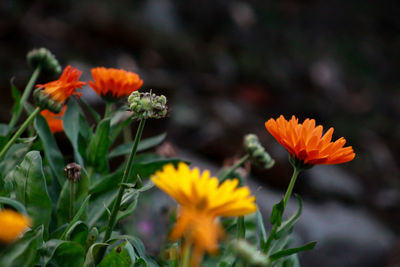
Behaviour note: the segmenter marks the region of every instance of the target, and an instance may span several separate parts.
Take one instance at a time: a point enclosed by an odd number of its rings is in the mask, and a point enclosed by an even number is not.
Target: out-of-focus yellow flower
[[[110,68],[98,67],[91,70],[94,81],[89,81],[88,83],[91,88],[99,95],[104,98],[113,100],[128,96],[134,91],[138,90],[142,86],[143,82],[140,78],[136,73],[130,72],[120,69]]]
[[[198,168],[190,169],[187,164],[180,162],[177,169],[171,164],[164,166],[163,170],[156,172],[151,179],[154,184],[176,200],[180,205],[180,212],[176,223],[170,235],[171,240],[176,240],[182,237],[185,237],[185,245],[194,245],[194,249],[192,257],[192,266],[199,266],[204,251],[214,253],[218,251],[218,241],[224,234],[223,229],[217,217],[220,216],[242,216],[256,211],[255,197],[250,195],[250,191],[247,186],[238,188],[238,179],[227,180],[220,184],[217,177],[211,177],[208,170],[201,173]]]
[[[322,137],[323,129],[321,125],[316,126],[315,119],[307,119],[302,123],[298,123],[298,120],[294,115],[289,122],[281,115],[277,120],[271,119],[265,123],[266,128],[277,141],[286,148],[292,157],[301,164],[307,165],[330,164],[335,164],[344,163],[353,160],[355,156],[352,146],[344,147],[346,140],[342,137],[334,142],[331,142],[332,136],[334,129],[330,128]]]
[[[21,235],[30,225],[30,219],[26,216],[13,210],[9,209],[0,210],[0,242],[5,243],[11,243]]]

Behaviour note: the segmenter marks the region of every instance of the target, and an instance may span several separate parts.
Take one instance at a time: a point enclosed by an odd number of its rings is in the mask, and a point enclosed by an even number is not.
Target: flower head
[[[159,119],[165,117],[167,114],[168,109],[166,103],[167,105],[167,98],[163,95],[157,95],[151,92],[139,93],[137,90],[128,97],[128,101],[134,117],[138,119],[145,119],[152,118]]]
[[[78,88],[81,89],[86,83],[78,80],[82,73],[77,69],[70,66],[67,66],[58,80],[54,81],[44,84],[39,84],[35,86],[39,89],[35,89],[34,95],[37,105],[44,109],[48,109],[54,113],[58,113],[61,111],[62,107],[71,95],[76,95],[80,96],[81,94],[74,91]]]
[[[99,95],[107,99],[113,100],[128,96],[134,91],[138,90],[142,86],[143,82],[140,78],[136,73],[130,72],[120,69],[110,68],[98,67],[91,70],[94,81],[89,81],[88,83],[91,88]]]
[[[65,113],[67,107],[68,106],[64,105],[60,113],[54,113],[48,110],[44,110],[39,113],[45,118],[52,133],[62,132],[63,130],[63,117]]]
[[[49,75],[55,75],[60,73],[61,71],[61,66],[60,66],[58,61],[56,58],[48,49],[44,48],[40,48],[38,49],[34,49],[30,51],[27,55],[27,59],[31,66],[35,68],[40,67],[43,72]]]
[[[5,243],[11,243],[21,235],[30,225],[30,219],[26,216],[13,210],[9,209],[0,210],[0,242]]]
[[[238,188],[238,179],[227,180],[220,184],[217,177],[211,177],[208,170],[201,173],[198,168],[190,169],[187,164],[180,162],[177,169],[171,164],[164,166],[163,170],[158,172],[151,178],[155,185],[164,191],[178,202],[181,207],[177,222],[171,233],[170,238],[175,240],[183,236],[188,240],[194,244],[194,258],[198,258],[205,250],[212,254],[218,250],[218,241],[223,235],[222,227],[217,219],[218,216],[242,216],[256,211],[255,197],[250,195],[250,190],[246,187],[242,187]]]
[[[331,127],[322,137],[323,129],[321,125],[316,126],[315,119],[307,119],[302,123],[298,123],[298,120],[294,115],[289,122],[281,115],[277,120],[271,119],[265,123],[266,128],[277,141],[286,148],[293,159],[299,163],[304,165],[333,164],[345,163],[354,159],[355,154],[351,146],[344,147],[346,140],[342,137],[331,143],[333,131]]]

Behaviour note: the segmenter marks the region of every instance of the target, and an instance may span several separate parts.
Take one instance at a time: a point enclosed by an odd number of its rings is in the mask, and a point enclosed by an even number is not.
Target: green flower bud
[[[264,148],[259,141],[257,136],[253,134],[249,134],[245,136],[244,141],[244,146],[250,156],[250,158],[254,164],[259,165],[265,168],[266,169],[272,168],[275,163],[275,162]]]
[[[36,68],[40,66],[42,71],[43,72],[48,75],[53,76],[60,73],[61,71],[61,67],[58,61],[55,57],[48,49],[44,48],[40,48],[38,49],[34,49],[27,53],[27,60],[30,65],[34,68]]]
[[[140,119],[155,118],[157,119],[165,117],[167,114],[167,107],[166,105],[167,101],[166,97],[162,95],[158,96],[150,92],[139,93],[138,91],[134,91],[128,98],[129,105],[134,114],[134,117]]]

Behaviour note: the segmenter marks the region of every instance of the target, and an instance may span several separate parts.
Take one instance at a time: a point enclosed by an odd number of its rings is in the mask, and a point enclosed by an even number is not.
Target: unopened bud
[[[244,141],[244,146],[250,156],[251,160],[257,165],[259,165],[265,168],[266,169],[272,168],[275,163],[275,162],[261,144],[257,136],[253,134],[249,134],[245,136]]]
[[[150,92],[141,93],[137,91],[133,91],[128,98],[129,105],[131,110],[133,111],[134,117],[140,119],[155,118],[157,119],[165,117],[167,114],[167,105],[166,107],[167,100],[164,95],[159,96]]]
[[[73,182],[80,181],[81,177],[81,167],[79,164],[75,163],[70,163],[64,168],[65,174],[66,172],[67,179],[71,180]]]
[[[61,71],[61,67],[58,61],[55,57],[48,49],[44,48],[40,48],[38,49],[34,49],[27,53],[27,60],[32,67],[36,68],[40,66],[42,71],[48,75],[52,76],[60,73]]]

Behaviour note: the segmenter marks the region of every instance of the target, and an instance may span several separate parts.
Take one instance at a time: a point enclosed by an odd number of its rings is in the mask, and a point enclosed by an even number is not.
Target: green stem
[[[10,129],[11,129],[15,126],[19,119],[21,115],[24,105],[28,98],[39,75],[41,70],[41,66],[39,65],[34,71],[31,76],[31,77],[26,86],[20,100],[20,106],[16,113],[12,118],[9,124]]]
[[[237,238],[240,239],[245,239],[245,233],[246,233],[244,217],[243,216],[239,216],[237,219]]]
[[[137,149],[141,136],[142,135],[146,119],[142,119],[139,124],[130,156],[126,165],[122,179],[120,183],[122,184],[127,182],[128,176],[133,163],[133,160],[136,154]],[[114,203],[109,220],[103,240],[103,244],[104,243],[110,238],[112,230],[114,226],[117,214],[119,210],[124,191],[124,187],[120,185],[117,197]]]
[[[185,244],[183,248],[182,254],[180,267],[189,267],[190,265],[190,260],[191,248],[190,244]]]
[[[283,206],[282,215],[283,215],[287,204],[292,193],[293,189],[294,186],[299,173],[300,173],[301,169],[297,167],[294,167],[294,171],[288,187],[284,197],[283,200]],[[266,243],[262,250],[264,253],[268,253],[270,249],[271,244],[273,239],[274,238],[279,226],[277,224],[273,225],[273,226],[269,235]]]
[[[244,156],[234,165],[221,177],[220,176],[220,181],[222,182],[228,178],[233,172],[245,162],[249,159],[250,155],[248,154],[247,154]]]
[[[36,108],[31,114],[20,127],[18,130],[7,143],[3,148],[0,153],[0,160],[2,159],[10,147],[14,144],[18,137],[22,136],[21,135],[24,131],[38,114],[42,110],[38,107],[36,107]]]
[[[104,118],[106,118],[110,116],[112,107],[112,103],[107,101],[106,102],[105,111]]]
[[[72,180],[70,180],[70,208],[69,212],[70,220],[72,220],[74,215],[74,196],[75,186],[75,182]]]

